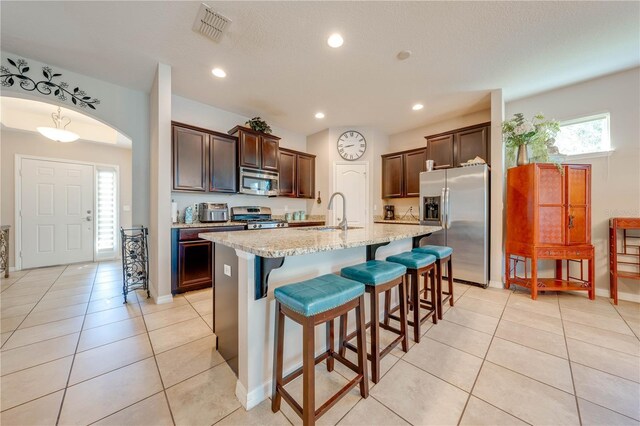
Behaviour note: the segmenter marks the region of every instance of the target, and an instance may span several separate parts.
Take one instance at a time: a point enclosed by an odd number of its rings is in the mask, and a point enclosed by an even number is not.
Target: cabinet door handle
[[[569,229],[574,228],[574,217],[573,215],[569,215],[569,220],[568,227],[571,228]]]

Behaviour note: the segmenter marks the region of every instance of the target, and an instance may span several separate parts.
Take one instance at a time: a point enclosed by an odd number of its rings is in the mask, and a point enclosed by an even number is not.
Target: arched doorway
[[[40,126],[54,126],[50,115],[58,110],[58,105],[26,98],[2,96],[0,100],[2,111],[2,138],[0,159],[2,166],[1,223],[10,226],[14,237],[11,242],[9,264],[11,268],[20,269],[118,258],[119,253],[118,226],[131,226],[132,183],[131,139],[113,127],[83,113],[61,106],[60,113],[71,121],[66,129],[78,134],[79,139],[71,143],[63,143],[47,139],[35,129]]]

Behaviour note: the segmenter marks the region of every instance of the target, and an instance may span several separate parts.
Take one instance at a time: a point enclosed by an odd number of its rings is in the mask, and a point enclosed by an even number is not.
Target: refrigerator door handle
[[[446,228],[446,214],[447,210],[446,203],[446,188],[442,188],[441,197],[442,203],[440,215],[440,221],[439,225],[444,229]]]
[[[447,187],[446,190],[445,194],[445,198],[446,216],[445,229],[450,229],[451,225],[451,215],[450,208],[451,210],[450,197],[450,188]]]

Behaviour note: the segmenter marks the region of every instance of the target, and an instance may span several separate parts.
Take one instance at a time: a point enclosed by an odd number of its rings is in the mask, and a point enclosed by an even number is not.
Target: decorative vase
[[[526,145],[520,145],[518,146],[517,157],[517,166],[521,166],[524,165],[529,164],[529,161],[527,149]]]

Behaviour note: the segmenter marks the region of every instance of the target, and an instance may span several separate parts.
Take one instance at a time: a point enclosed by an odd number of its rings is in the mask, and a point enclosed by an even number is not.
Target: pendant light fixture
[[[62,116],[60,107],[58,107],[57,113],[53,113],[51,114],[55,127],[37,127],[38,132],[44,136],[52,140],[63,143],[72,142],[78,139],[79,135],[65,129],[70,124],[71,120],[67,116]]]

